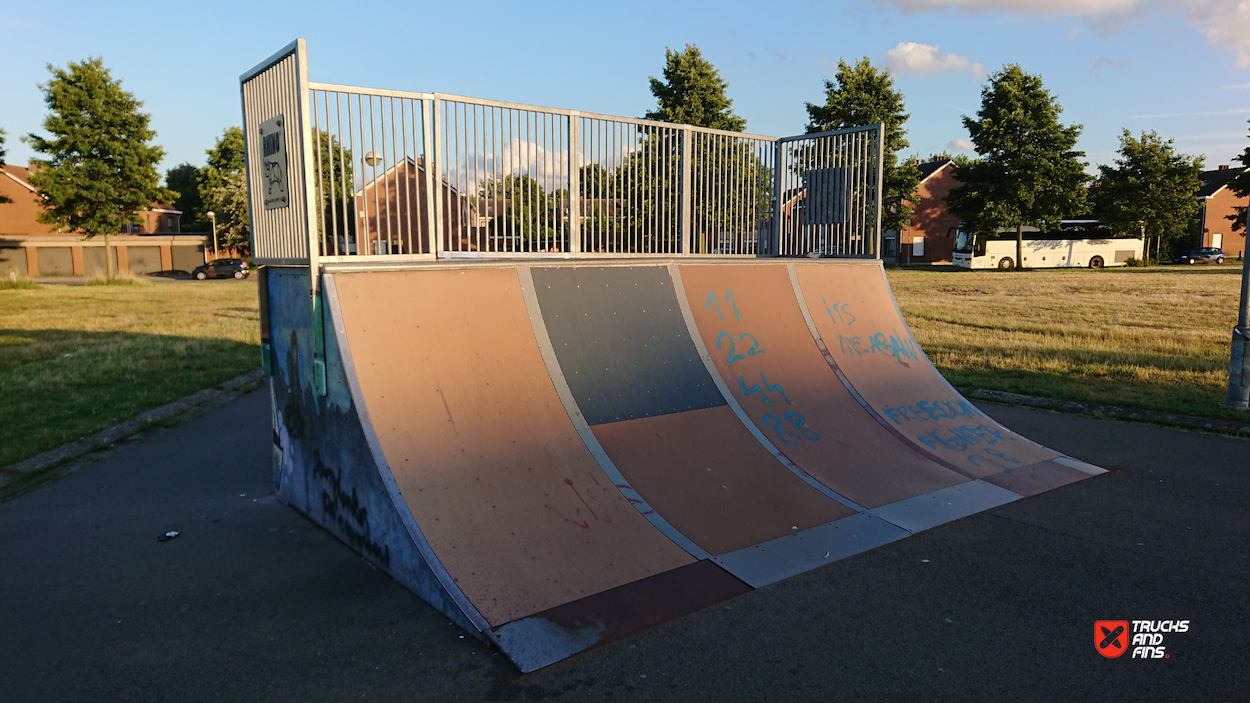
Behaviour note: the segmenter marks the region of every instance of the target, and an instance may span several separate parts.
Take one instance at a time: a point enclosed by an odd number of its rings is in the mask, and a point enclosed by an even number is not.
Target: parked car
[[[225,278],[232,277],[238,279],[243,279],[251,273],[248,264],[240,259],[228,258],[226,259],[217,259],[195,268],[191,273],[197,280],[204,280],[208,278]]]
[[[1203,247],[1175,257],[1172,262],[1185,264],[1212,263],[1223,264],[1225,260],[1225,254],[1222,249],[1213,247]]]

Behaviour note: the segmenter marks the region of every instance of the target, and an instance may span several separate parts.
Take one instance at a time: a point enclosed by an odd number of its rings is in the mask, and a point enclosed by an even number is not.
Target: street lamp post
[[[208,211],[206,214],[210,219],[212,223],[213,249],[214,249],[214,259],[218,258],[218,245],[216,231],[216,215],[214,211]]]

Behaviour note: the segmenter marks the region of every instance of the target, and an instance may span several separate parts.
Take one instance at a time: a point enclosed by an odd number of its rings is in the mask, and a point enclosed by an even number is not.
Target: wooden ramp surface
[[[920,350],[900,315],[878,263],[773,261],[721,263],[622,262],[618,265],[497,265],[333,274],[328,309],[351,360],[346,369],[381,471],[390,475],[395,509],[412,514],[413,536],[446,572],[443,585],[475,623],[524,671],[916,532],[1101,471],[1022,439],[985,416],[944,381]]]

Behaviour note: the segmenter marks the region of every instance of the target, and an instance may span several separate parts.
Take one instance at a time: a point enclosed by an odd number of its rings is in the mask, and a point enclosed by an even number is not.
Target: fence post
[[[784,149],[782,140],[776,140],[775,145],[774,164],[774,183],[771,251],[774,257],[781,256],[781,225],[783,202],[784,167],[783,158]]]
[[[568,196],[569,222],[568,226],[569,240],[569,252],[574,256],[581,255],[580,178],[581,159],[580,144],[580,113],[572,110],[569,115],[568,162],[569,175],[568,184]]]
[[[442,132],[440,98],[435,93],[430,101],[433,109],[433,117],[431,121],[433,149],[426,154],[428,159],[427,170],[427,183],[432,183],[433,188],[426,191],[433,204],[434,221],[434,245],[432,249],[437,259],[443,252],[444,233],[445,225],[443,215],[443,207],[442,166],[438,153],[440,136]]]
[[[1250,258],[1243,255],[1243,264],[1238,325],[1233,330],[1230,354],[1229,380],[1226,407],[1243,410],[1250,408]]]
[[[422,122],[424,161],[422,171],[424,175],[424,192],[425,196],[424,209],[426,224],[425,230],[427,239],[426,243],[428,252],[437,256],[438,250],[438,243],[441,239],[436,231],[438,227],[435,206],[435,182],[433,172],[435,167],[434,150],[435,141],[432,134],[433,122],[431,118],[431,113],[436,103],[434,99],[422,99]]]
[[[308,248],[313,356],[313,384],[317,395],[322,396],[327,394],[323,309],[321,297],[320,258],[321,244],[318,225],[320,204],[317,200],[317,178],[312,161],[314,148],[311,121],[311,105],[305,39],[297,39],[296,57],[297,61],[298,121],[300,144],[299,148],[302,171],[302,195]]]
[[[874,258],[881,259],[883,233],[881,226],[881,220],[884,196],[883,187],[884,155],[884,123],[878,123],[877,128],[876,171],[876,207],[873,243],[874,249]]]
[[[682,135],[681,152],[681,180],[680,235],[681,239],[680,250],[683,254],[691,255],[691,228],[692,218],[691,213],[692,135],[690,127],[684,127],[680,130]]]

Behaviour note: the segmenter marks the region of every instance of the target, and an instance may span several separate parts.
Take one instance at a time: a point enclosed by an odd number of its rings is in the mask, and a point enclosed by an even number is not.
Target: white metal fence
[[[465,257],[596,257],[665,255],[879,257],[880,236],[882,128],[878,125],[780,139],[683,125],[431,93],[411,93],[312,83],[286,65],[301,60],[302,41],[243,77],[243,93],[249,164],[261,161],[260,126],[278,114],[287,115],[287,158],[302,217],[291,216],[266,199],[264,174],[251,170],[254,251],[258,262],[406,260]]]

